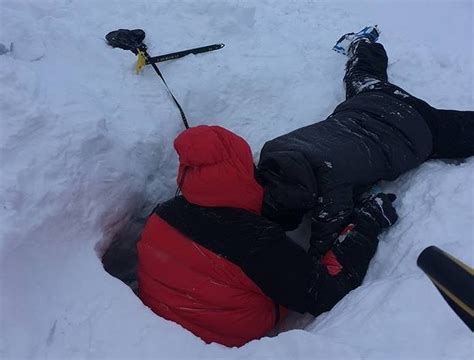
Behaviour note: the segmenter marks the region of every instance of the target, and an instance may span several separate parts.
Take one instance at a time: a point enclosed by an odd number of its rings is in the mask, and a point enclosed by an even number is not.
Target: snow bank
[[[402,219],[384,237],[364,285],[347,296],[332,311],[317,318],[295,317],[280,329],[303,327],[250,343],[239,349],[228,349],[216,344],[207,345],[175,324],[153,315],[123,283],[104,272],[98,256],[117,234],[124,231],[135,237],[135,227],[156,203],[173,195],[176,160],[171,141],[182,129],[179,114],[151,68],[139,76],[134,75],[132,54],[105,46],[103,35],[117,28],[144,28],[152,55],[223,41],[227,46],[220,51],[161,64],[161,68],[188,115],[191,124],[221,124],[249,140],[257,160],[262,143],[275,136],[326,117],[344,97],[341,81],[345,58],[329,50],[340,34],[377,22],[391,59],[390,74],[393,81],[438,107],[473,109],[472,3],[468,1],[378,1],[350,3],[333,2],[240,1],[141,1],[3,0],[0,5],[0,43],[14,50],[0,56],[0,210],[1,358],[223,358],[261,357],[272,358],[471,358],[473,354],[471,335],[415,266],[416,255],[426,246],[434,243],[472,265],[474,261],[474,158],[460,164],[432,161],[383,187],[400,195],[396,205]]]

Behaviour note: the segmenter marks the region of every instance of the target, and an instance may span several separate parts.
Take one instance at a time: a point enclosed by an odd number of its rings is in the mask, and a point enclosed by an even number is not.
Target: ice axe
[[[152,57],[148,54],[146,44],[143,43],[146,35],[142,29],[136,29],[132,30],[124,29],[120,29],[108,33],[105,37],[109,45],[113,47],[131,51],[137,56],[137,60],[135,68],[137,74],[139,74],[143,69],[145,65],[151,65],[154,69],[165,85],[169,93],[180,112],[185,128],[188,129],[189,125],[184,112],[181,106],[169,88],[162,74],[156,64],[160,62],[177,59],[190,54],[197,54],[217,50],[223,48],[225,44],[215,44],[181,51]]]

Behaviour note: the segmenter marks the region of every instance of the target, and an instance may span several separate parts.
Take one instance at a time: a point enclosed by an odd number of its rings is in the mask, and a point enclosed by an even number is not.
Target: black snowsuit
[[[289,230],[297,227],[305,213],[310,212],[312,221],[311,251],[318,255],[324,254],[350,219],[354,206],[354,200],[379,180],[393,180],[403,173],[419,165],[429,158],[456,158],[474,155],[474,111],[438,110],[389,82],[387,78],[387,56],[382,44],[360,41],[352,46],[346,68],[345,79],[347,100],[339,105],[326,120],[296,130],[266,143],[261,152],[258,168],[258,177],[265,189],[263,214]]]

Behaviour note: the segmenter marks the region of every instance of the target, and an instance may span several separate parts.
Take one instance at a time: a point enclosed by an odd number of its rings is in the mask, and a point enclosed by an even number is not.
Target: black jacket
[[[312,220],[312,250],[321,254],[330,247],[340,230],[348,223],[353,210],[354,198],[370,188],[375,183],[380,180],[393,180],[406,171],[419,165],[430,156],[432,149],[432,136],[430,130],[422,116],[401,97],[397,97],[381,91],[367,91],[355,96],[340,104],[330,116],[324,121],[301,128],[266,143],[261,151],[258,169],[258,176],[265,189],[264,215],[278,222],[288,230],[297,227],[304,213],[311,212]]]
[[[343,269],[336,275],[330,275],[327,268],[288,238],[280,226],[263,217],[241,209],[220,207],[210,208],[191,204],[182,197],[176,197],[158,206],[155,211],[158,216],[190,239],[237,265],[261,288],[263,292],[277,303],[298,312],[309,312],[316,316],[330,309],[351,290],[360,285],[367,270],[370,261],[375,253],[378,242],[377,236],[367,228],[358,226],[348,234],[346,240],[332,249]]]
[[[325,265],[310,255],[288,238],[280,226],[259,215],[240,209],[219,207],[212,208],[193,205],[180,196],[158,205],[155,212],[158,216],[190,239],[228,260],[236,265],[261,288],[263,292],[277,303],[299,313],[309,312],[316,316],[330,309],[350,291],[360,285],[378,245],[377,234],[372,231],[371,226],[358,225],[347,235],[346,240],[331,248],[343,269],[336,275],[331,275]],[[118,241],[107,250],[103,260],[105,269],[112,275],[119,278],[130,286],[136,283],[137,258],[135,241]]]

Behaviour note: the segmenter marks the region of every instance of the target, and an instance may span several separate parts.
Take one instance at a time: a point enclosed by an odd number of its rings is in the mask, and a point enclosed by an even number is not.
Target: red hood
[[[263,189],[254,178],[254,166],[250,147],[246,141],[230,131],[218,126],[207,126],[203,125],[191,128],[183,132],[176,138],[174,145],[179,157],[179,171],[177,181],[181,186],[182,195],[190,202],[197,205],[209,207],[230,207],[243,209],[257,213],[261,212],[263,196]],[[181,184],[183,173],[184,179]]]

